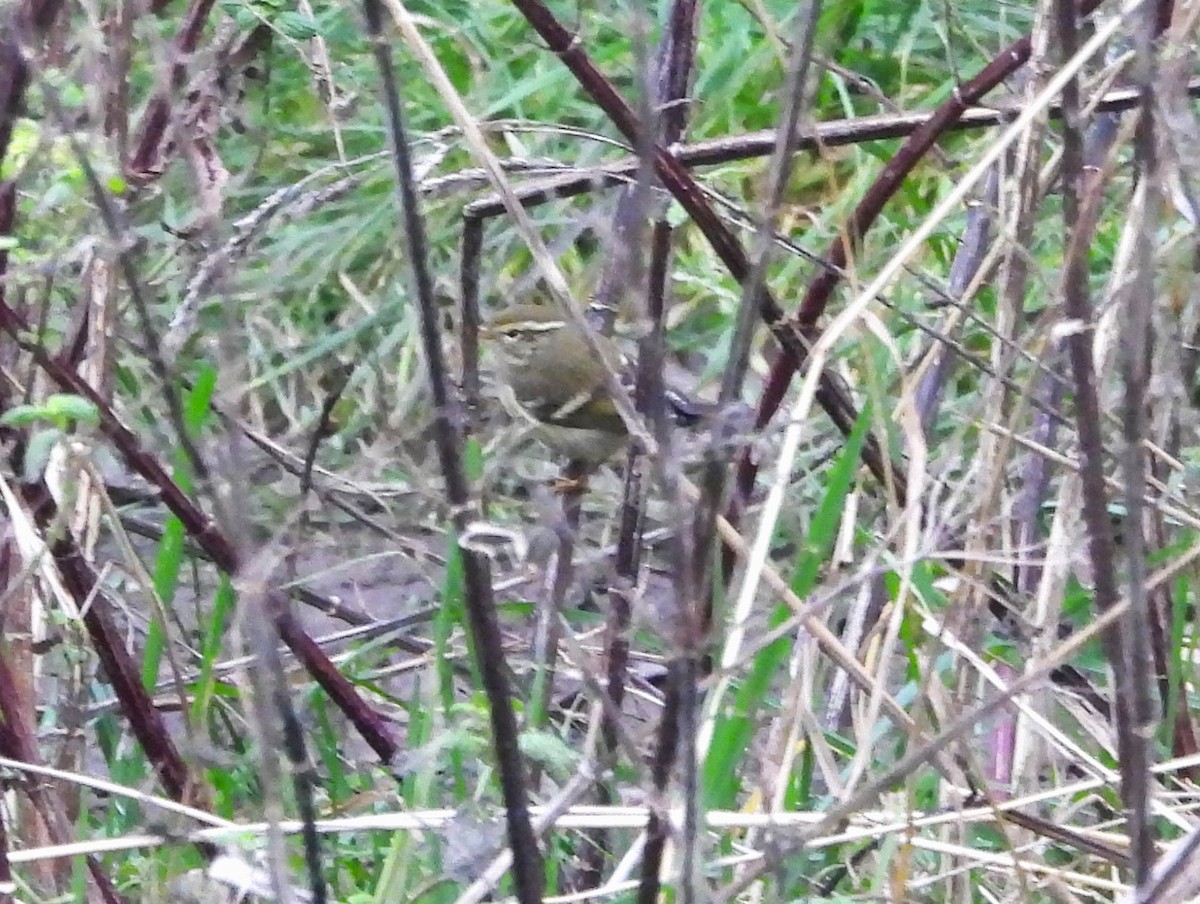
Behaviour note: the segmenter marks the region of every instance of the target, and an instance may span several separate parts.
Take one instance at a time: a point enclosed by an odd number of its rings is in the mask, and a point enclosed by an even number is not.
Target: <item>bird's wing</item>
[[[607,390],[603,367],[593,357],[583,340],[574,336],[565,336],[560,341],[563,353],[559,362],[559,369],[552,374],[545,372],[539,374],[533,398],[525,400],[529,411],[536,419],[544,423],[572,428],[601,430],[614,433],[624,433],[624,424]]]
[[[543,398],[530,405],[531,411],[539,421],[558,426],[585,429],[596,429],[617,433],[624,431],[624,425],[615,405],[603,387],[596,387],[578,393],[566,399]]]

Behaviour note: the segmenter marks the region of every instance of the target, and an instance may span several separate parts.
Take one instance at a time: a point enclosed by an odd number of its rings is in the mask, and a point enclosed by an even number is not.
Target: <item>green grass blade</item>
[[[756,726],[758,713],[767,705],[772,686],[792,649],[793,639],[785,636],[765,647],[756,655],[748,674],[735,694],[732,711],[719,719],[703,769],[702,784],[708,808],[732,808],[740,786],[738,777],[744,773],[737,765],[744,755]],[[835,542],[845,500],[853,485],[870,420],[870,407],[864,407],[852,432],[830,470],[823,499],[813,518],[791,582],[792,589],[802,599],[811,593]],[[791,616],[791,608],[781,604],[772,615],[770,625],[775,628]]]

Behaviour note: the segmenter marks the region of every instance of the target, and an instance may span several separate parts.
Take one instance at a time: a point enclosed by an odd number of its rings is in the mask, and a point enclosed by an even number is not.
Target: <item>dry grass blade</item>
[[[234,889],[291,901],[678,900],[1166,901],[1195,891],[1199,641],[1192,604],[1200,574],[1200,295],[1197,291],[1197,0],[884,3],[583,4],[576,12],[537,0],[341,5],[197,0],[182,5],[19,0],[0,12],[0,560],[0,893],[28,901],[194,900]],[[601,419],[589,437],[636,436],[626,460],[595,463],[586,493],[559,500],[544,490],[558,467],[537,439],[548,413]],[[620,313],[611,335],[553,346],[588,314]],[[510,367],[530,363],[540,388],[522,395]],[[636,387],[617,369],[638,345]]]
[[[588,341],[592,353],[606,368],[606,387],[630,433],[650,455],[654,453],[655,445],[652,435],[645,426],[620,378],[621,367],[590,332],[583,310],[573,296],[569,285],[524,208],[517,198],[495,155],[490,149],[481,130],[418,28],[414,19],[400,0],[383,0],[409,46],[464,134],[469,150],[486,172],[492,185],[501,195],[507,211],[532,255],[534,265],[554,301]]]

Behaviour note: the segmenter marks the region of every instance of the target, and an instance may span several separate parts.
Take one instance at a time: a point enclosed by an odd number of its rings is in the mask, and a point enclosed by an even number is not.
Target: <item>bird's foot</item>
[[[552,480],[550,486],[552,492],[559,495],[578,495],[586,491],[588,486],[587,474],[578,476],[568,475],[560,475]]]

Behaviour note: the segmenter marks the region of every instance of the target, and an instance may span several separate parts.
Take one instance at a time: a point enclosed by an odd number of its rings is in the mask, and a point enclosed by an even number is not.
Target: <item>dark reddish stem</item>
[[[636,146],[646,145],[637,117],[612,84],[594,65],[575,36],[561,25],[547,7],[538,0],[513,0],[514,4],[626,138]],[[679,160],[656,142],[646,149],[653,163],[655,173],[664,187],[680,204],[696,224],[722,262],[739,283],[745,283],[751,276],[750,261],[745,251],[709,203],[699,185]],[[804,359],[810,340],[790,322],[777,301],[764,287],[758,295],[761,315],[789,356],[798,362]],[[849,433],[857,419],[857,411],[846,389],[826,373],[822,374],[817,400],[842,432]],[[905,493],[900,468],[884,462],[884,453],[874,436],[864,446],[864,460],[880,483],[894,486],[898,497],[903,500]]]
[[[140,133],[133,156],[128,165],[128,172],[132,177],[143,179],[156,174],[161,165],[161,150],[170,120],[171,100],[185,85],[187,77],[187,62],[196,49],[215,0],[192,0],[172,46],[172,57],[169,74],[169,87],[152,98],[143,115]]]
[[[908,176],[944,133],[973,105],[1028,61],[1032,44],[1029,34],[1008,46],[976,75],[961,85],[928,119],[912,132],[873,183],[855,209],[848,222],[826,254],[827,264],[811,283],[793,318],[801,331],[809,335],[817,329],[817,322],[826,310],[833,291],[840,281],[851,253]],[[762,427],[774,416],[793,377],[805,360],[786,347],[771,369],[758,404],[757,424]],[[748,498],[757,476],[758,464],[747,450],[739,462],[736,489],[741,500]],[[1099,5],[1099,0],[1081,0],[1079,13],[1086,16]]]

